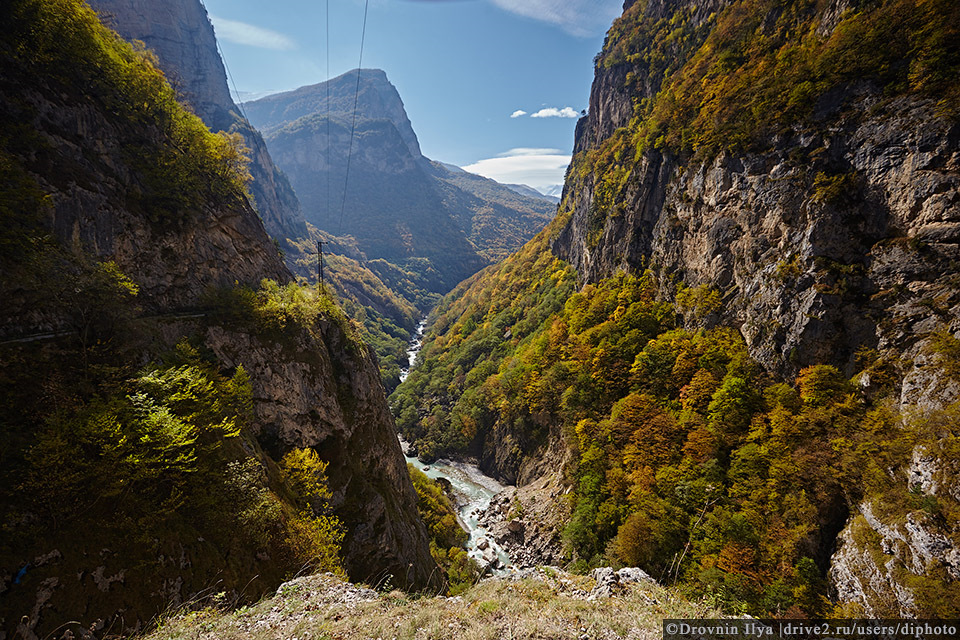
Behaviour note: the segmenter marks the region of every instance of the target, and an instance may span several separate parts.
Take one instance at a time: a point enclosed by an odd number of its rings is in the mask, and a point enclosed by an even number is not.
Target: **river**
[[[487,509],[493,496],[506,488],[495,480],[485,475],[473,464],[457,461],[441,459],[427,465],[419,461],[416,457],[405,454],[405,459],[433,479],[443,478],[450,482],[457,502],[459,521],[470,537],[467,543],[467,552],[483,567],[490,565],[494,557],[500,562],[492,565],[490,570],[495,574],[502,574],[513,569],[509,555],[499,546],[486,529],[478,524],[479,515]],[[480,549],[481,540],[486,540],[488,546],[486,552]],[[407,447],[406,443],[401,440],[401,445]]]
[[[407,462],[413,465],[432,479],[443,478],[450,482],[457,503],[459,522],[470,535],[467,545],[467,550],[470,556],[477,560],[481,567],[489,566],[493,574],[501,574],[514,569],[509,556],[479,523],[479,517],[488,507],[492,498],[506,487],[482,473],[476,465],[466,462],[441,459],[428,465],[423,463],[414,456],[408,455],[409,445],[401,439],[400,441]],[[417,357],[422,346],[422,339],[426,322],[425,318],[420,322],[408,348],[409,368],[402,370],[400,377],[401,382],[407,378],[410,369],[415,366]],[[479,549],[485,539],[487,547],[486,551]]]
[[[416,359],[422,346],[422,339],[426,324],[426,318],[423,318],[418,325],[414,334],[407,348],[408,366],[402,369],[399,378],[401,383],[406,380],[410,371],[415,365]]]

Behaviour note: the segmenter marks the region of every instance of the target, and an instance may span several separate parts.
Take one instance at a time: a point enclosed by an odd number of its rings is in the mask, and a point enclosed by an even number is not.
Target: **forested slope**
[[[960,490],[957,485],[958,238],[957,37],[960,17],[953,3],[898,1],[861,2],[666,1],[628,2],[598,56],[589,114],[577,127],[576,150],[557,219],[524,249],[457,288],[439,305],[420,365],[390,398],[399,426],[426,457],[460,451],[479,455],[485,469],[507,480],[529,482],[559,463],[572,493],[572,521],[560,524],[571,567],[637,563],[653,575],[717,599],[730,611],[776,614],[956,615],[960,569]]]
[[[348,573],[358,580],[395,573],[395,585],[442,588],[390,417],[374,360],[338,307],[295,285],[246,195],[247,172],[238,136],[212,133],[180,103],[150,54],[123,42],[80,0],[14,0],[0,6],[0,220],[2,324],[0,363],[0,629],[7,637],[42,638],[54,633],[131,633],[173,605],[218,594],[224,603],[256,599],[305,566]]]

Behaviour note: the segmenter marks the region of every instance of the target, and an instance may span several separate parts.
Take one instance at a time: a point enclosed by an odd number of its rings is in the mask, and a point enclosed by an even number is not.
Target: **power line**
[[[240,110],[241,114],[249,124],[249,119],[247,118],[243,104],[243,101],[237,87],[232,73],[231,73],[225,56],[220,45],[219,38],[218,39],[214,33],[214,41],[230,83],[233,87],[237,100],[237,105]],[[200,3],[209,20],[209,14],[203,0]]]
[[[355,133],[356,118],[360,85],[360,78],[362,66],[363,50],[364,46],[369,0],[365,0],[365,5],[360,50],[359,62],[357,70],[357,80],[355,94],[355,102],[354,106],[351,130],[350,143],[348,149],[345,180],[340,216],[337,235],[339,235],[342,228],[342,222],[344,213],[352,154],[352,145]]]
[[[237,105],[243,117],[249,125],[249,119],[246,114],[245,111],[242,98],[237,87],[233,76],[230,71],[224,55],[221,48],[218,39],[217,42],[217,48],[223,62],[226,71],[232,85],[237,98]],[[254,125],[250,124],[251,128]]]
[[[330,59],[329,0],[326,0],[326,109],[326,204],[325,213],[329,218],[330,212],[330,208],[331,194],[330,190],[331,184],[331,145],[330,122],[331,105],[330,104]]]

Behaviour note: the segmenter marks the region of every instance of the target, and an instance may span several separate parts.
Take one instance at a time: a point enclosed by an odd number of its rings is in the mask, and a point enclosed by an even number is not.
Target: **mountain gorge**
[[[960,7],[947,0],[627,0],[596,58],[589,112],[576,126],[575,149],[559,205],[424,157],[398,92],[382,71],[365,69],[244,105],[249,123],[230,98],[211,25],[199,0],[146,3],[76,0],[10,0],[0,5],[0,633],[0,638],[124,637],[157,627],[151,638],[337,637],[649,638],[667,617],[960,618]],[[469,559],[451,488],[404,464],[397,429],[424,462],[459,457],[511,487],[470,514],[510,556],[510,575],[480,581],[481,568]],[[418,365],[399,383],[410,330],[431,311]],[[327,291],[314,286],[317,240],[324,243]]]
[[[486,472],[527,487],[565,485],[573,489],[568,511],[547,527],[534,516],[521,522],[527,540],[554,539],[573,567],[637,564],[654,576],[682,582],[733,611],[790,615],[945,616],[956,615],[960,509],[955,483],[960,301],[957,288],[958,142],[958,10],[949,2],[779,2],[650,0],[626,3],[598,55],[588,117],[580,120],[559,214],[543,233],[505,261],[461,285],[439,304],[418,367],[390,398],[398,426],[426,459],[462,451],[479,457]],[[551,497],[531,492],[527,508]]]

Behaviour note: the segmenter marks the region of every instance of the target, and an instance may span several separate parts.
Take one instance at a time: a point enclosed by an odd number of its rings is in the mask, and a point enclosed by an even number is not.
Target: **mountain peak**
[[[293,90],[275,94],[245,104],[245,110],[252,124],[267,134],[303,117],[318,114],[327,114],[336,119],[352,119],[355,104],[358,113],[365,119],[379,119],[388,120],[394,124],[414,158],[422,157],[419,144],[397,89],[389,80],[385,71],[378,69],[360,69],[359,86],[356,68],[325,82],[303,86]]]

